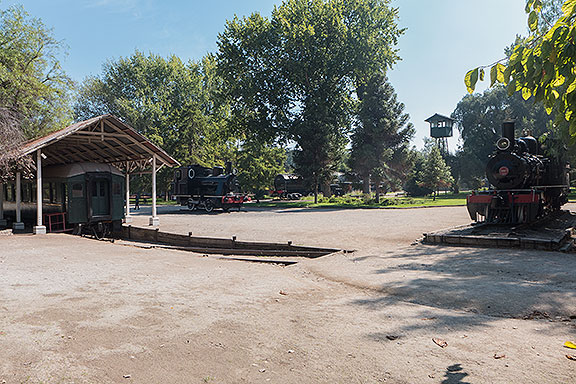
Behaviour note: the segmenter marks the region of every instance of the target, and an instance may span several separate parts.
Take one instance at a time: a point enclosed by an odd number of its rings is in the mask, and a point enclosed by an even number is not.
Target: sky
[[[63,68],[74,81],[81,82],[86,76],[100,75],[103,64],[107,61],[129,56],[136,50],[166,56],[174,54],[185,60],[199,60],[207,53],[216,52],[218,34],[224,30],[225,23],[236,15],[242,17],[256,11],[268,17],[274,6],[281,4],[281,0],[215,0],[209,1],[187,0],[0,0],[0,9],[12,5],[22,5],[31,16],[40,18],[67,47],[67,55],[60,58]],[[424,137],[429,136],[429,125],[423,121],[435,113],[449,116],[466,93],[463,79],[466,72],[478,66],[490,64],[502,58],[504,49],[513,42],[517,34],[527,34],[524,0],[392,0],[392,5],[399,9],[399,26],[407,29],[397,45],[401,59],[388,74],[400,101],[404,103],[417,132],[412,143],[421,149]],[[458,132],[454,131],[455,137],[449,140],[449,150],[454,151],[458,144]],[[486,82],[476,89],[482,92],[486,87]]]

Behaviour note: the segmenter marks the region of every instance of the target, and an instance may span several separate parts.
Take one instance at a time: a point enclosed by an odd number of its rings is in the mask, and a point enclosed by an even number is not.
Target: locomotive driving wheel
[[[214,204],[211,200],[207,199],[204,203],[204,208],[207,213],[209,213],[213,211],[215,207],[214,208]]]

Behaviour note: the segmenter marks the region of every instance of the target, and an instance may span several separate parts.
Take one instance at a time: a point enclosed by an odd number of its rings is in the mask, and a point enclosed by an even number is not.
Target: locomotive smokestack
[[[509,143],[514,143],[515,141],[515,122],[513,121],[504,121],[502,125],[502,137],[508,138],[507,139],[511,142]]]
[[[226,174],[231,174],[232,172],[232,163],[231,161],[227,161],[225,165],[226,166],[225,169]]]

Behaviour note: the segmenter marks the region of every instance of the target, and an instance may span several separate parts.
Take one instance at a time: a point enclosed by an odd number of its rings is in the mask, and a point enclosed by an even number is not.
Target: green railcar
[[[77,163],[66,165],[49,166],[43,168],[43,201],[44,225],[50,225],[49,217],[64,212],[65,222],[64,228],[73,229],[76,234],[87,233],[101,237],[120,230],[125,211],[125,180],[123,174],[116,168],[108,164],[92,163]],[[35,181],[23,181],[23,188],[22,215],[23,219],[33,222],[36,210],[36,192]],[[14,183],[6,185],[4,189],[5,198],[4,207],[8,217],[15,218],[16,201]]]

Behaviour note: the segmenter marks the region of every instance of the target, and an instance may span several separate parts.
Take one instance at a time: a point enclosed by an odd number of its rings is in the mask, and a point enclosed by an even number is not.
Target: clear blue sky
[[[217,0],[211,1],[169,0],[0,0],[1,9],[13,4],[21,4],[32,16],[41,18],[46,25],[53,28],[56,38],[64,41],[68,48],[68,56],[62,58],[64,70],[76,81],[82,81],[86,76],[99,74],[103,63],[107,60],[129,55],[137,49],[146,53],[151,52],[165,56],[175,54],[184,59],[199,59],[208,52],[216,52],[217,34],[223,30],[225,21],[235,15],[244,16],[256,10],[267,17],[275,4],[280,4],[282,0]],[[489,64],[503,56],[503,48],[514,41],[516,34],[526,34],[525,0],[393,0],[394,6],[400,9],[399,25],[408,29],[398,44],[402,59],[388,75],[417,130],[414,144],[421,148],[423,137],[428,135],[428,124],[422,121],[435,113],[449,115],[466,92],[463,82],[464,72],[479,65]],[[450,143],[450,149],[454,150],[457,142],[454,138]]]

